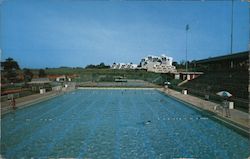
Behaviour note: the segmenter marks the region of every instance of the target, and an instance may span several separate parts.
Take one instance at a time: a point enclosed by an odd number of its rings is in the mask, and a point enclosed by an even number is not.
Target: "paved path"
[[[222,110],[216,110],[214,109],[215,107],[220,108],[220,104],[215,103],[210,101],[207,101],[197,97],[189,95],[185,95],[181,93],[171,89],[162,89],[164,88],[158,90],[165,92],[166,94],[176,98],[183,101],[191,104],[195,106],[211,112],[215,113],[220,117],[226,120],[228,120],[236,123],[244,127],[248,127],[246,128],[250,129],[250,117],[249,113],[247,113],[234,109],[230,109],[231,117],[225,117],[225,113],[222,113]]]

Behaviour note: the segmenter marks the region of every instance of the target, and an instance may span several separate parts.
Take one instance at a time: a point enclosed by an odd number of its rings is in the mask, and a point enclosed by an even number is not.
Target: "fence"
[[[14,98],[18,98],[30,95],[34,94],[35,93],[29,90],[24,90],[26,91],[22,91],[18,93],[9,94],[7,95],[1,96],[1,102],[4,102],[10,99]]]

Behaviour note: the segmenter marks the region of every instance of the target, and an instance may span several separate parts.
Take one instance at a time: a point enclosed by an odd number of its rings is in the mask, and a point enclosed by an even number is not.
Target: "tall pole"
[[[234,5],[234,0],[230,1],[232,2],[231,7],[231,38],[230,51],[231,55],[233,52],[233,22],[234,18],[233,20]]]
[[[188,67],[187,54],[187,46],[188,42],[187,44],[188,40],[188,36],[189,24],[187,24],[186,27],[186,73],[188,71]]]
[[[234,0],[232,0],[231,3],[231,37],[230,50],[230,54],[233,54],[233,22],[234,18],[233,20],[234,5]],[[233,68],[233,61],[231,60],[230,64],[230,68]]]

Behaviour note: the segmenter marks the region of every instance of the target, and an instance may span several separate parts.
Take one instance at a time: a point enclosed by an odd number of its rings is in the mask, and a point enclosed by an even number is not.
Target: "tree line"
[[[31,81],[34,76],[34,72],[32,69],[26,68],[20,69],[18,62],[14,60],[15,59],[9,57],[3,62],[1,62],[1,82],[4,83],[10,83],[23,82],[27,83],[27,82]],[[86,66],[85,69],[107,69],[111,67],[109,65],[105,65],[102,61],[100,64],[96,65],[91,64]],[[179,62],[173,62],[173,64],[172,65],[176,67],[178,69],[185,69],[186,65],[186,61],[183,60],[178,63]],[[195,71],[196,67],[196,65],[195,61],[187,61],[189,71]],[[38,74],[38,78],[47,77],[47,75],[44,69],[39,69]],[[24,77],[20,79],[20,75]],[[63,68],[65,67],[60,67]],[[48,69],[50,68],[45,68]]]
[[[85,68],[88,69],[107,69],[111,67],[109,65],[105,65],[103,62],[98,65],[95,65],[91,64],[86,66]]]
[[[26,82],[24,83],[30,82],[34,75],[35,74],[31,71],[32,70],[27,68],[21,69],[20,68],[18,62],[14,60],[15,59],[9,57],[3,62],[1,62],[1,82],[4,83],[11,83],[22,82]],[[44,69],[39,69],[38,76],[38,77],[42,78],[47,76]],[[19,75],[23,75],[23,81],[19,76]]]
[[[185,69],[186,67],[186,62],[187,64],[189,72],[190,71],[195,71],[196,67],[196,61],[195,60],[191,61],[187,61],[187,62],[185,60],[181,60],[179,63],[175,61],[171,64],[177,68],[175,69]]]
[[[34,76],[34,72],[32,69],[26,68],[21,69],[17,61],[12,58],[8,57],[5,61],[1,62],[1,82],[4,83],[11,83],[24,82],[26,83],[31,81]],[[85,68],[88,69],[107,69],[111,67],[109,65],[105,65],[102,61],[102,63],[95,65],[91,64],[86,66]],[[38,73],[38,77],[40,78],[47,77],[47,75],[44,69],[39,69]],[[59,67],[62,68],[71,68],[69,67]],[[22,76],[23,76],[23,78],[19,77]],[[76,67],[79,68],[81,67]],[[48,69],[50,68],[45,68]]]

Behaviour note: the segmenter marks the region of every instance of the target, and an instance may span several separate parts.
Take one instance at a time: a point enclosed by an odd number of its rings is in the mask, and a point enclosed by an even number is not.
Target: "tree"
[[[98,65],[95,65],[91,64],[86,66],[85,68],[88,69],[101,69],[110,68],[110,66],[109,65],[105,65],[103,62]]]
[[[98,68],[102,69],[109,68],[111,67],[109,65],[105,65],[103,62],[99,64],[98,67]]]
[[[26,69],[25,67],[24,72],[24,79],[25,83],[30,82],[33,77],[33,73],[29,70],[31,69]]]
[[[177,68],[178,64],[179,63],[175,61],[171,64]]]
[[[96,66],[92,64],[88,65],[84,68],[88,69],[92,69],[97,67]]]
[[[99,66],[101,67],[105,67],[105,65],[102,61],[102,64],[101,62]]]
[[[191,66],[196,67],[196,60],[193,60],[190,62]]]
[[[46,74],[44,69],[39,69],[39,75],[37,76],[42,77],[46,77]]]
[[[9,70],[6,72],[6,76],[7,82],[9,82],[13,83],[18,81],[18,76],[17,78],[18,75],[16,71],[14,70]]]
[[[9,58],[6,59],[4,63],[3,61],[3,65],[4,71],[15,70],[19,70],[20,68],[18,64],[14,59],[9,57]]]
[[[5,72],[5,74],[4,74],[7,80],[7,82],[16,82],[18,81],[18,77],[16,76],[18,76],[17,71],[18,70],[20,69],[18,64],[14,59],[9,57],[10,58],[8,58],[3,62],[1,64],[3,68],[3,72]]]
[[[185,67],[186,61],[185,60],[181,60],[179,63],[175,63],[177,64],[176,67],[178,69],[184,69]],[[173,65],[174,65],[174,64],[173,63]]]

